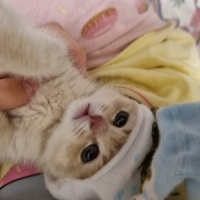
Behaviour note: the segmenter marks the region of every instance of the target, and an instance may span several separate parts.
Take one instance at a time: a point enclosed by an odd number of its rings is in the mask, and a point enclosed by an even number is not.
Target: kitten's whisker
[[[104,110],[105,112],[105,110],[108,106],[106,103],[104,106],[103,104],[101,108],[103,112]]]
[[[123,85],[125,75],[123,75],[119,80],[119,81],[116,85],[115,90],[118,91],[118,89],[119,89],[121,85]]]
[[[84,125],[82,122],[81,124],[80,124],[73,129],[73,133],[74,131],[76,135],[77,134],[83,129]],[[73,135],[72,134],[72,136],[73,136]]]

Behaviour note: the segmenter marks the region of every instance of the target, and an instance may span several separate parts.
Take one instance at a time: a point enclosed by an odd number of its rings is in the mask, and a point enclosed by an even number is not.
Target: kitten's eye
[[[81,156],[82,162],[85,163],[89,162],[95,159],[99,154],[99,149],[97,145],[98,144],[93,144],[88,146],[82,151]]]
[[[117,127],[121,127],[125,125],[128,119],[129,115],[129,114],[123,111],[121,111],[118,113],[117,114],[114,120],[113,125]]]

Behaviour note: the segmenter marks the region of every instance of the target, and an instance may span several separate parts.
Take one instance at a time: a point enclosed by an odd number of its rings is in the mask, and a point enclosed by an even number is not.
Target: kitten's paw
[[[63,39],[57,34],[53,34],[49,30],[45,30],[37,28],[33,26],[21,16],[11,3],[11,1],[9,5],[8,1],[0,0],[0,64],[0,73],[7,73],[16,74],[20,76],[27,77],[39,78],[46,77],[44,78],[54,77],[61,74],[66,71],[72,69],[73,64],[69,50],[69,42]]]

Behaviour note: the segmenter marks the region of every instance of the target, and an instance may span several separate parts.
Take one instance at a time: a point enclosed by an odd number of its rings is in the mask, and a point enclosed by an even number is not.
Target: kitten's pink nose
[[[90,118],[90,124],[91,122],[90,128],[93,130],[99,129],[103,124],[103,120],[104,122],[103,117],[99,116],[89,116]]]

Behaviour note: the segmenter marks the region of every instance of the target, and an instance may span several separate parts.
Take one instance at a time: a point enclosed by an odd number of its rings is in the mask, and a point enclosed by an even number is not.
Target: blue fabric
[[[159,110],[156,115],[159,128],[160,132],[160,141],[159,146],[154,157],[153,166],[153,170],[155,173],[154,181],[153,181],[155,192],[159,199],[164,199],[174,188],[176,186],[182,182],[184,182],[189,200],[200,200],[200,103],[191,103],[189,104],[185,104],[172,106],[165,108]]]

